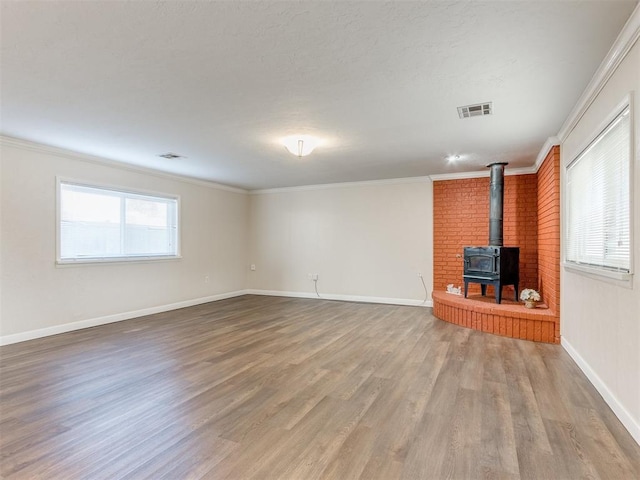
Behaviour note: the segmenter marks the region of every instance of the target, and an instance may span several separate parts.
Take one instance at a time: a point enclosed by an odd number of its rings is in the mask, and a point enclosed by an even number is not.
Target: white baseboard
[[[0,336],[0,346],[12,344],[58,334],[130,319],[216,301],[248,294],[274,296],[282,296],[300,298],[318,298],[315,294],[303,292],[292,292],[257,290],[240,290],[153,307],[68,323],[4,336]],[[345,295],[327,295],[323,294],[320,298],[324,299],[346,301],[401,305],[433,307],[431,301],[424,303],[418,300]]]
[[[277,296],[299,298],[304,298],[332,300],[357,302],[366,303],[375,303],[396,305],[432,307],[434,302],[430,301],[423,302],[422,300],[390,298],[363,296],[332,294],[322,294],[318,297],[315,293],[307,292],[274,291],[270,290],[250,289],[245,292],[249,294],[271,296]]]
[[[100,317],[78,321],[10,335],[0,336],[0,345],[6,345],[77,330],[96,326],[130,319],[147,315],[164,312],[225,299],[239,296],[247,294],[247,290],[241,290],[204,297],[163,305]]]
[[[598,391],[620,421],[629,432],[636,442],[640,445],[640,425],[631,415],[611,391],[604,382],[591,367],[587,362],[563,336],[560,341],[562,346],[572,358]]]

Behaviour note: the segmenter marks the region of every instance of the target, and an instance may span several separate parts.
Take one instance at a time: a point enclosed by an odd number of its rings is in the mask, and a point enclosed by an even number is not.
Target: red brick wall
[[[537,255],[538,271],[538,287],[544,301],[555,314],[559,316],[560,263],[560,146],[554,146],[549,152],[537,173],[538,181],[538,251]],[[559,329],[556,333],[559,340]],[[559,323],[555,325],[559,328]]]
[[[528,175],[510,176],[505,177],[504,226],[504,246],[515,246],[520,247],[520,289],[537,287],[538,268],[537,255],[538,248],[537,223],[538,182],[535,174]]]
[[[434,183],[434,290],[446,290],[447,283],[453,283],[457,286],[462,284],[463,263],[461,257],[464,246],[482,246],[488,244],[489,190],[489,177],[457,180],[439,181]],[[538,280],[538,216],[537,212],[538,194],[538,180],[535,174],[528,175],[505,176],[504,204],[504,246],[520,246],[520,288],[537,288]],[[479,285],[470,284],[470,292],[479,292]],[[513,295],[505,289],[502,296]],[[488,294],[492,295],[490,286]]]

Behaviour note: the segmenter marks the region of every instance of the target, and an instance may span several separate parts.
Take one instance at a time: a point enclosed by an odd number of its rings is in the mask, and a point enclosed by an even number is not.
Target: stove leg
[[[500,282],[496,282],[496,284],[494,284],[495,293],[496,303],[499,304],[501,303],[502,286]]]
[[[481,284],[481,294],[482,296],[486,296],[486,292],[487,286],[486,284]]]

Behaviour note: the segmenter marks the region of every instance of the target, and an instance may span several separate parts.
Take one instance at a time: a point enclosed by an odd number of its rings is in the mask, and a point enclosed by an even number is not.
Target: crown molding
[[[540,168],[542,164],[547,157],[552,147],[560,145],[560,140],[557,136],[553,136],[548,138],[542,147],[537,157],[533,167],[536,173]]]
[[[431,180],[435,182],[437,181],[456,180],[477,178],[488,177],[490,176],[490,172],[488,171],[479,171],[461,172],[430,175]],[[505,169],[505,175],[507,174],[508,170]]]
[[[116,168],[124,170],[192,184],[209,188],[237,193],[248,194],[247,190],[222,184],[180,175],[160,171],[155,169],[127,164],[119,161],[103,158],[66,149],[38,143],[18,138],[0,135],[0,145],[4,145],[20,149],[25,150],[54,155],[60,157]]]
[[[366,181],[346,182],[326,184],[311,185],[287,187],[253,190],[249,191],[249,194],[254,195],[282,193],[287,193],[307,191],[322,190],[339,188],[362,187],[370,186],[393,185],[401,184],[424,183],[432,181],[429,176],[421,176],[419,177],[409,177]]]
[[[636,7],[627,21],[607,54],[600,65],[557,135],[560,142],[563,142],[573,130],[616,70],[617,68],[640,37],[640,2]]]
[[[491,172],[488,170],[484,171],[458,172],[454,173],[436,174],[430,176],[430,179],[435,182],[436,181],[455,180],[489,177]],[[504,174],[506,176],[524,175],[537,173],[537,169],[534,165],[529,167],[506,168]]]

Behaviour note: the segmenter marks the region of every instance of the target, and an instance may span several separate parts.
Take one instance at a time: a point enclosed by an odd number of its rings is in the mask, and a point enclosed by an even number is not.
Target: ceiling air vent
[[[492,115],[492,102],[487,102],[485,103],[477,104],[462,106],[457,108],[459,116],[461,119],[481,116]]]
[[[181,155],[175,153],[170,152],[163,154],[159,154],[158,156],[162,158],[169,159],[186,158]]]

